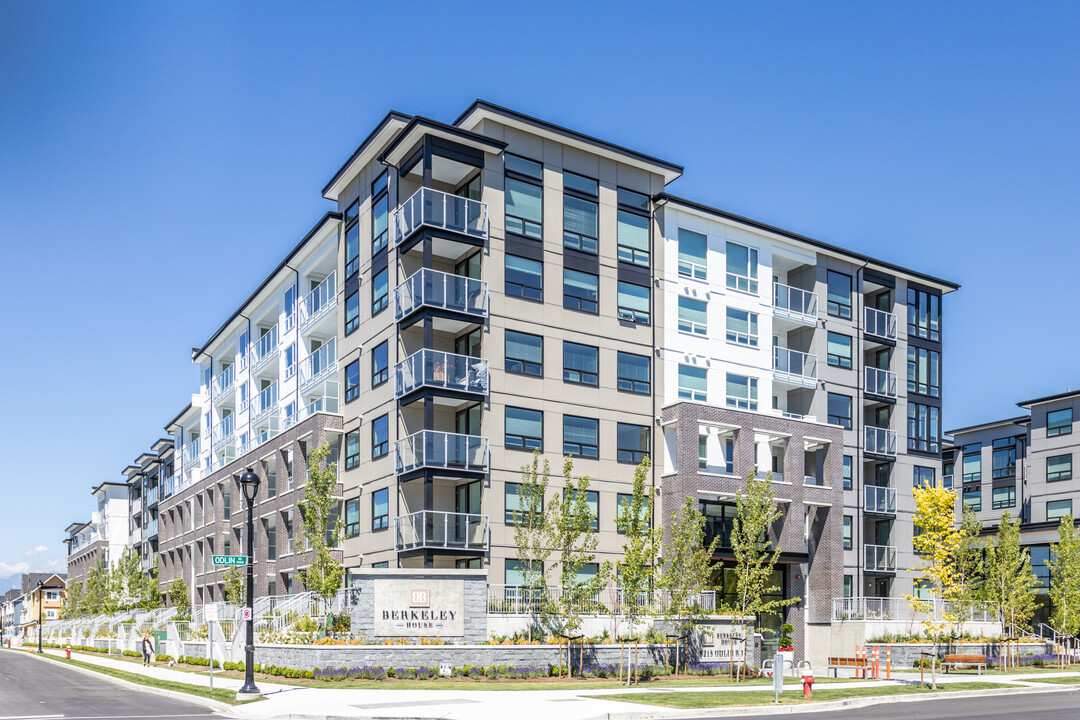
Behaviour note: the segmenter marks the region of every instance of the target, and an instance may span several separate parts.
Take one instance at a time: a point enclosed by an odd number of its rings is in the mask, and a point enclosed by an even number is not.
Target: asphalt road
[[[53,661],[31,657],[24,651],[6,651],[0,651],[0,720],[12,720],[16,718],[51,718],[73,720],[80,718],[154,718],[160,720],[171,718],[221,718],[204,706],[123,687],[104,677],[92,677]]]
[[[808,720],[908,720],[916,718],[923,720],[992,720],[1009,718],[1009,720],[1058,720],[1080,718],[1080,693],[1070,689],[1059,692],[1037,693],[943,700],[892,703],[854,709],[779,716]]]

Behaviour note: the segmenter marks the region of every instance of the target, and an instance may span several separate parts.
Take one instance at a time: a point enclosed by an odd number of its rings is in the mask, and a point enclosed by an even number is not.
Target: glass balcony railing
[[[808,323],[815,324],[818,314],[816,293],[779,283],[773,283],[773,302],[774,314]]]
[[[488,292],[487,283],[483,281],[424,268],[418,271],[406,279],[394,289],[395,311],[395,319],[399,321],[421,307],[428,307],[449,310],[481,318],[488,316]]]
[[[896,373],[886,370],[868,366],[865,369],[865,380],[866,392],[880,396],[893,398],[897,397],[897,377]]]
[[[261,391],[252,400],[251,406],[252,416],[252,422],[256,422],[268,415],[277,407],[278,397],[278,383],[275,381]]]
[[[898,453],[896,447],[897,441],[896,433],[888,429],[868,426],[865,429],[865,448],[866,452],[874,454],[890,456],[894,456]]]
[[[155,519],[149,522],[146,527],[146,537],[154,537],[158,535],[158,525],[159,521]]]
[[[214,449],[216,449],[233,437],[235,424],[235,418],[232,414],[222,418],[213,428],[212,432]]]
[[[423,468],[427,468],[481,472],[487,473],[489,466],[489,450],[487,437],[460,434],[429,430],[423,430],[395,442],[394,447],[394,460],[396,473],[400,474]]]
[[[872,572],[895,572],[896,568],[896,546],[874,545],[868,544],[864,546],[864,570]]]
[[[896,315],[869,307],[865,307],[865,334],[874,336],[891,340],[895,340],[897,335],[897,322]]]
[[[234,367],[230,365],[221,371],[214,381],[214,393],[216,398],[222,396],[229,391],[233,389],[234,385]]]
[[[149,507],[158,503],[160,494],[160,488],[156,486],[155,487],[149,488],[146,493],[146,505]]]
[[[421,511],[395,518],[395,550],[400,551],[427,548],[482,552],[488,551],[489,543],[489,524],[487,515],[458,513],[433,511]]]
[[[300,387],[305,388],[332,374],[337,369],[336,338],[331,338],[302,361],[300,368]]]
[[[300,324],[302,329],[325,314],[336,305],[337,298],[336,293],[336,273],[332,272],[313,290],[306,296],[300,304]]]
[[[408,199],[394,213],[394,229],[395,245],[400,244],[423,226],[447,230],[486,240],[488,236],[488,212],[486,203],[454,195],[429,188],[421,188]]]
[[[802,384],[816,384],[817,372],[817,356],[802,352],[781,347],[773,347],[773,370],[775,375],[781,379]]]
[[[276,324],[268,331],[256,342],[252,345],[251,354],[251,367],[252,371],[266,362],[274,354],[278,347],[278,327]]]
[[[200,445],[199,438],[197,437],[188,441],[183,447],[182,458],[183,456],[183,465],[185,468],[196,463],[200,453]]]
[[[395,368],[395,389],[396,397],[401,397],[421,387],[427,387],[488,395],[488,360],[428,349],[422,349],[399,363]]]
[[[864,508],[865,512],[881,514],[896,514],[896,491],[894,488],[873,486],[864,486],[865,498]]]

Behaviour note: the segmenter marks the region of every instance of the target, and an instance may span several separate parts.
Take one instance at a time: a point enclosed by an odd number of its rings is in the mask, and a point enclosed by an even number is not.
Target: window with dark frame
[[[372,372],[372,389],[388,381],[388,341],[384,341],[373,348],[371,352]]]
[[[564,170],[564,220],[563,224],[564,246],[593,254],[598,253],[598,181],[569,172]]]
[[[617,219],[617,256],[619,261],[648,267],[650,263],[649,238],[649,196],[623,188],[618,188],[617,193],[618,202]]]
[[[853,485],[853,457],[845,455],[843,459],[842,480],[843,478],[843,489],[848,490],[852,489]]]
[[[848,550],[853,548],[853,517],[845,515],[843,518],[843,549]]]
[[[831,331],[827,333],[827,359],[828,365],[848,369],[852,368],[852,337]]]
[[[373,257],[388,246],[389,232],[388,220],[389,216],[388,183],[388,172],[384,171],[372,184],[371,194],[372,198],[372,253]]]
[[[617,285],[617,311],[619,319],[641,324],[649,324],[651,320],[650,297],[650,287],[619,281]]]
[[[538,450],[543,450],[543,411],[506,406],[505,411],[505,437],[504,444],[506,448],[529,451]]]
[[[538,301],[543,301],[543,266],[542,262],[507,254],[505,258],[505,294],[509,296]]]
[[[644,425],[638,425],[623,423],[617,423],[617,462],[638,465],[646,457],[650,456],[650,449],[651,427]]]
[[[933,468],[918,466],[913,466],[913,487],[927,488],[935,486],[935,469]]]
[[[388,488],[384,488],[371,493],[372,503],[372,531],[384,529],[389,526],[389,493]]]
[[[940,407],[908,402],[908,449],[935,453],[940,451]]]
[[[373,317],[383,311],[388,305],[388,272],[389,268],[385,268],[372,276],[372,309],[371,313]]]
[[[1059,455],[1047,457],[1047,462],[1046,466],[1047,474],[1047,481],[1052,482],[1068,480],[1072,479],[1072,454]]]
[[[347,403],[357,398],[359,394],[359,358],[345,366],[345,402]]]
[[[908,304],[908,335],[933,341],[940,341],[940,296],[935,294],[909,287],[907,292]]]
[[[359,239],[358,210],[359,204],[358,199],[348,206],[345,213],[345,274],[347,278],[358,273],[359,269]]]
[[[543,336],[536,335],[509,330],[505,330],[505,340],[504,367],[507,372],[522,374],[538,377],[543,377]]]
[[[598,314],[598,276],[564,267],[563,276],[563,307],[593,314]]]
[[[588,459],[598,459],[599,427],[599,421],[595,419],[568,415],[563,415],[563,454]]]
[[[359,443],[359,430],[355,430],[345,434],[345,470],[353,469],[359,465],[360,444]]]
[[[563,341],[563,378],[565,382],[594,386],[598,386],[598,348],[567,341]]]
[[[982,507],[981,498],[981,486],[976,485],[964,486],[962,492],[962,500],[964,508],[977,512],[981,511]]]
[[[617,390],[638,394],[647,394],[651,392],[651,373],[650,369],[651,361],[650,356],[644,356],[618,351],[617,356]]]
[[[346,298],[345,307],[345,335],[348,336],[359,327],[359,295],[358,291],[351,294]]]
[[[1056,521],[1067,515],[1072,516],[1072,499],[1058,500],[1047,502],[1047,522]]]
[[[981,443],[973,443],[962,446],[962,483],[977,482],[981,480]]]
[[[940,397],[940,353],[929,349],[909,346],[908,351],[908,392],[935,397]]]
[[[543,220],[543,167],[540,163],[504,152],[505,231],[509,233],[536,240],[542,240]]]
[[[388,415],[385,414],[373,420],[371,424],[372,431],[372,460],[378,459],[387,455],[389,451],[389,428]]]
[[[852,397],[833,393],[829,393],[827,399],[828,423],[839,425],[847,429],[853,428],[852,419]]]
[[[1015,437],[1001,438],[993,440],[992,463],[992,477],[996,479],[1015,476],[1017,454],[1017,442]]]
[[[524,519],[525,511],[521,508],[520,483],[506,482],[504,485],[504,524],[508,526],[513,526],[517,525],[516,518],[520,516]],[[543,512],[543,498],[541,498],[539,512]]]
[[[347,538],[357,537],[359,534],[360,523],[359,512],[359,498],[346,501],[345,506],[344,531],[344,536]]]
[[[996,510],[1001,509],[1013,508],[1016,504],[1016,494],[1014,485],[1007,485],[1009,486],[992,487],[992,509]]]
[[[851,303],[852,285],[852,276],[835,271],[829,270],[827,274],[827,311],[829,315],[850,319],[852,315]]]
[[[1071,434],[1072,430],[1073,414],[1072,407],[1058,410],[1047,412],[1046,433],[1047,437],[1053,437]]]

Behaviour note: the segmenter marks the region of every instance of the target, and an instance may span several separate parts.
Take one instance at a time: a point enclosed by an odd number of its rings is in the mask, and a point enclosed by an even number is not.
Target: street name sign
[[[242,566],[247,565],[248,561],[247,556],[239,555],[212,555],[213,564],[219,566]]]

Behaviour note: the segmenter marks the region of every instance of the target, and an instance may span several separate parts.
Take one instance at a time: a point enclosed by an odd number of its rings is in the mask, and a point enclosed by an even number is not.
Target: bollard
[[[891,645],[887,645],[887,652],[886,675],[887,680],[891,679]]]

